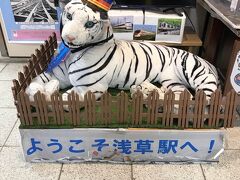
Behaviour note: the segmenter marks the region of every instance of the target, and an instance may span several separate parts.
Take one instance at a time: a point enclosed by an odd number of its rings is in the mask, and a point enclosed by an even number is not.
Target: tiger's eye
[[[88,21],[85,25],[86,28],[91,28],[96,24],[92,21]]]
[[[69,13],[67,13],[66,17],[68,18],[66,19],[72,20],[72,15]]]

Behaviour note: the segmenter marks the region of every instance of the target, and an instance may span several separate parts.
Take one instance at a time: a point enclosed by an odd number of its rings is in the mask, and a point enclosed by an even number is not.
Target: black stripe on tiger
[[[189,53],[187,51],[182,57],[182,59],[185,63],[185,65],[189,56]]]
[[[120,69],[118,73],[118,78],[123,67],[125,60],[125,55],[123,50],[122,49],[121,47],[122,56],[123,55],[121,68]]]
[[[150,57],[146,50],[140,45],[140,47],[143,51],[146,57],[147,64],[146,69],[146,73],[144,81],[149,77],[152,67],[152,65]]]
[[[40,77],[44,84],[45,83],[46,83],[42,77],[40,74]]]
[[[173,55],[171,59],[170,60],[169,67],[172,63],[173,59],[175,55],[175,53],[176,53],[176,56],[174,60],[176,66],[176,62],[178,58],[178,56],[180,53],[179,54],[179,50],[178,48],[177,50],[177,54],[176,51],[175,52],[176,49],[173,48]]]
[[[190,87],[192,87],[189,82],[188,73],[186,71],[186,63],[188,55],[188,53],[187,53],[182,60],[181,67],[182,65],[182,71],[186,81]]]
[[[162,64],[161,70],[160,71],[162,72],[165,65],[166,59],[165,61],[165,56],[161,50],[155,45],[153,46],[157,49],[159,56],[160,60]]]
[[[181,57],[182,60],[183,58],[184,57],[186,53],[189,53],[185,51],[183,51]]]
[[[186,55],[187,56],[188,56],[188,52],[186,51],[182,51],[181,59],[184,59]],[[175,58],[175,64],[177,67],[177,62]]]
[[[172,59],[175,58],[175,63],[176,66],[176,61],[177,57],[176,59],[177,56],[175,57],[175,54],[176,52],[174,48],[172,48],[172,53],[173,51],[171,61],[169,64],[169,66],[172,62]]]
[[[56,66],[59,67],[63,74],[65,77],[65,75],[64,71],[60,65]]]
[[[82,57],[86,54],[88,50],[92,48],[93,47],[91,47],[87,48],[84,52],[83,50],[83,53],[77,58],[78,59],[72,62],[68,65],[68,70],[70,67],[70,66],[80,60],[81,60]]]
[[[48,83],[50,81],[44,72],[43,73],[43,74],[47,80]]]
[[[97,93],[103,94],[105,92],[99,91],[95,91],[93,92],[94,94]]]
[[[203,79],[200,84],[206,83],[204,82],[206,81],[208,77],[207,77]]]
[[[115,44],[114,48],[111,53],[106,60],[103,65],[98,68],[95,70],[91,72],[85,74],[79,77],[77,80],[79,80],[89,75],[100,72],[102,70],[108,65],[112,58],[115,53],[116,49],[117,49],[117,45]]]
[[[125,86],[128,82],[130,77],[130,73],[132,65],[132,60],[131,63],[129,67],[127,75],[125,79],[123,87],[125,87]]]
[[[64,61],[64,65],[66,70],[69,70],[67,68],[66,61]]]
[[[83,3],[77,2],[73,2],[70,4],[81,4]]]
[[[136,73],[138,66],[139,60],[135,49],[131,43],[130,45],[134,54],[136,58],[135,69],[135,73]]]
[[[136,84],[137,78],[135,78],[135,79],[131,85],[129,86],[131,87]]]
[[[207,79],[209,77],[205,77],[197,86],[196,88],[197,88],[201,85],[203,85],[203,84]]]
[[[195,61],[195,63],[191,73],[191,76],[193,76],[194,72],[200,67],[202,66],[201,62],[197,61],[199,60],[197,59],[193,56],[193,58]]]
[[[166,89],[167,87],[167,89],[172,86],[178,86],[178,85],[182,86],[184,84],[178,83],[172,83],[168,85],[167,85]]]
[[[165,82],[173,80],[171,79],[166,79],[162,81],[161,80],[161,84],[163,84]]]
[[[199,77],[203,75],[205,72],[204,73],[205,68],[203,67],[196,75],[193,80],[194,81]]]
[[[215,81],[211,81],[204,84],[212,84],[217,86],[217,83]]]
[[[103,56],[104,57],[100,58],[101,59],[94,64],[85,68],[79,69],[68,73],[69,75],[83,71],[91,68],[95,66],[101,62],[105,57],[111,48],[112,47],[110,47]]]
[[[143,43],[140,43],[140,45],[142,45],[148,48],[151,53],[152,54],[153,54],[152,51],[152,49],[147,45]]]
[[[170,56],[170,52],[168,48],[168,47],[163,46],[163,48],[167,51],[169,58]]]
[[[54,76],[58,79],[53,70],[52,72],[53,76]]]
[[[157,78],[159,74],[158,72],[157,75],[151,80],[151,84],[153,81],[154,83]]]
[[[86,84],[77,85],[76,87],[87,86],[88,87],[94,85],[103,79],[108,73],[107,73],[99,79],[92,83]]]
[[[200,90],[203,90],[205,92],[206,91],[213,92],[211,93],[215,92],[211,89],[207,88],[204,88]]]

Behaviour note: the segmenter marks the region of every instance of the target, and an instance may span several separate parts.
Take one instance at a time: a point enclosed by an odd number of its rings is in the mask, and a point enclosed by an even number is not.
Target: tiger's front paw
[[[30,83],[30,85],[26,88],[25,92],[29,97],[30,101],[34,101],[34,96],[38,91],[42,93],[44,93],[45,89],[44,90],[44,85],[37,82],[34,82]]]
[[[84,100],[84,99],[83,95],[78,93],[75,91],[74,91],[74,87],[73,89],[70,89],[66,91],[66,92],[62,94],[62,97],[63,101],[68,101],[68,97],[73,91],[76,92],[78,95],[80,103],[81,102],[85,101]],[[68,105],[64,105],[63,107],[65,111],[69,111],[69,106]]]
[[[147,99],[147,98],[154,90],[158,92],[159,96],[159,99],[163,99],[164,97],[164,95],[166,91],[166,89],[162,87],[160,88],[158,88],[158,87],[154,85],[149,82],[144,82],[139,85],[134,85],[130,88],[131,96],[132,97],[134,96],[132,95],[138,91],[142,92],[143,94],[143,98],[146,99]]]
[[[50,101],[51,100],[51,96],[54,92],[58,92],[59,90],[59,81],[57,80],[50,80],[49,82],[45,84],[44,89],[45,89],[44,93],[47,101]]]

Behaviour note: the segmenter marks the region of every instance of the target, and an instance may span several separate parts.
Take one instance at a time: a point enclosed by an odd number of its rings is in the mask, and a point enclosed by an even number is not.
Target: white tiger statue
[[[44,93],[49,97],[59,86],[62,89],[73,87],[62,96],[66,97],[67,93],[74,91],[79,95],[82,101],[85,94],[89,91],[93,92],[98,100],[108,88],[129,89],[133,86],[132,93],[144,82],[150,83],[157,82],[161,84],[163,88],[167,90],[171,89],[174,92],[181,92],[186,89],[190,89],[197,91],[202,89],[208,97],[217,89],[219,84],[218,77],[216,70],[211,64],[199,57],[186,51],[170,47],[143,42],[131,42],[114,39],[111,24],[106,12],[102,12],[94,11],[80,0],[73,0],[66,5],[62,14],[61,25],[61,36],[63,41],[71,50],[69,57],[63,62],[53,69],[52,73],[42,73],[34,79],[26,91],[31,97],[39,90]]]

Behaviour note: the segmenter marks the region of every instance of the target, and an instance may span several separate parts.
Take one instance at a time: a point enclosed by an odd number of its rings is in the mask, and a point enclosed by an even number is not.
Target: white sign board
[[[231,83],[234,89],[237,93],[240,93],[240,50],[237,54],[234,66],[233,67],[232,73],[230,79],[231,79]]]
[[[26,161],[37,162],[57,162],[66,163],[92,161],[112,162],[133,163],[142,162],[146,163],[159,162],[214,162],[218,161],[220,155],[223,151],[223,132],[219,130],[155,130],[101,129],[48,129],[44,130],[38,129],[20,129],[23,149]]]

